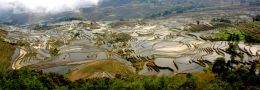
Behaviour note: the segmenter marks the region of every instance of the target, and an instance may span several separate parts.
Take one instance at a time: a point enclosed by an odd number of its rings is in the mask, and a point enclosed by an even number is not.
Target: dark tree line
[[[239,40],[239,36],[235,34],[230,34],[229,39],[229,46],[226,52],[232,56],[230,56],[231,60],[226,61],[225,58],[217,58],[212,68],[212,72],[217,74],[217,78],[218,78],[229,83],[236,88],[232,88],[234,89],[246,89],[250,88],[259,89],[260,85],[259,83],[260,81],[260,74],[258,74],[256,73],[257,69],[257,64],[259,64],[260,63],[255,60],[246,63],[240,60],[236,60],[235,57],[239,56],[241,58],[243,57],[241,53],[239,52],[237,43]],[[257,87],[259,88],[254,88]]]

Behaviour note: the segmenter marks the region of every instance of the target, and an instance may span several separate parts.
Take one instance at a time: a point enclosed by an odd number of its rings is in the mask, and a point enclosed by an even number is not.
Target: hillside
[[[219,1],[213,0],[158,0],[123,0],[103,0],[105,1],[100,1],[98,5],[93,7],[81,8],[77,11],[68,11],[57,13],[36,13],[32,12],[18,13],[11,13],[16,11],[12,10],[3,11],[3,9],[1,14],[0,12],[0,22],[8,24],[19,25],[28,23],[33,24],[31,23],[36,23],[44,21],[49,20],[64,18],[77,17],[81,17],[87,20],[92,20],[96,21],[101,20],[125,20],[132,19],[153,18],[171,16],[181,13],[190,11],[199,8],[217,7],[222,6],[242,5],[249,6],[259,6],[259,1],[257,0],[217,0]]]
[[[259,0],[155,0],[49,0],[40,1],[34,0],[22,0],[0,1],[0,90],[18,90],[22,89],[29,90],[260,90],[260,13]]]

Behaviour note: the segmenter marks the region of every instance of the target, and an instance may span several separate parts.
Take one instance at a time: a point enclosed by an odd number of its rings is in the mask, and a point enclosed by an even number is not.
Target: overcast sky
[[[12,9],[17,12],[21,11],[40,12],[57,12],[69,10],[74,10],[79,8],[93,6],[98,4],[99,0],[0,0],[0,9],[3,10],[8,9]]]

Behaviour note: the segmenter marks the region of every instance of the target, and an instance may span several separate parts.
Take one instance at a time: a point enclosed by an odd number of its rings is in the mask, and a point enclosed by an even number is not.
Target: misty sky
[[[27,11],[34,12],[58,12],[62,11],[78,9],[78,8],[91,6],[96,5],[98,4],[99,0],[0,0],[0,9],[3,10],[7,9],[11,9],[17,12],[22,11],[24,11],[29,12]]]

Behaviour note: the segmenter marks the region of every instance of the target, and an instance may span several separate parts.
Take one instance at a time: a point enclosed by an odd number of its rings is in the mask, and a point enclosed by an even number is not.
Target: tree
[[[200,21],[198,20],[196,22],[198,26],[200,23]]]
[[[237,49],[237,45],[233,43],[229,43],[229,48],[226,50],[228,54],[229,53],[231,56],[231,60],[234,60],[236,56],[237,54],[238,56]]]
[[[80,36],[80,33],[78,32],[74,34],[74,38],[76,38]]]
[[[257,74],[255,73],[256,71],[256,63],[257,65],[256,61],[255,61],[251,63],[251,66],[249,70],[249,74],[253,75]]]
[[[57,56],[58,55],[60,50],[56,48],[51,48],[50,51],[49,51],[52,56]]]
[[[258,16],[253,17],[253,21],[260,21],[260,15],[256,15]]]
[[[247,43],[254,42],[254,40],[252,36],[248,34],[243,34],[245,38],[245,42]]]
[[[228,69],[226,66],[225,60],[222,56],[221,58],[217,58],[212,68],[213,73],[221,74],[227,71]]]
[[[228,42],[229,46],[226,50],[227,53],[231,55],[230,58],[231,58],[231,62],[236,62],[235,59],[236,56],[242,57],[244,56],[241,56],[239,52],[237,52],[238,48],[238,43],[240,39],[239,35],[238,34],[234,34],[228,33],[229,34],[228,38],[229,44]]]

